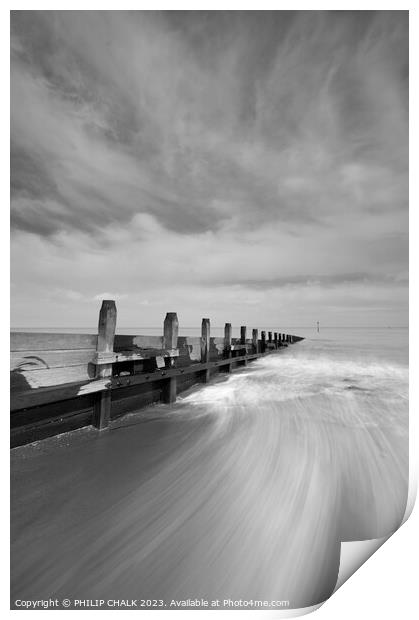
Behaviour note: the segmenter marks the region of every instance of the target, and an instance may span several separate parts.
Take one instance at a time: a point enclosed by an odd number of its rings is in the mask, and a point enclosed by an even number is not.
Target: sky
[[[116,299],[119,327],[161,325],[167,311],[177,311],[181,326],[199,326],[203,317],[209,317],[213,325],[290,326],[328,325],[333,326],[406,326],[408,319],[408,12],[244,11],[134,11],[15,11],[11,18],[11,327],[95,327],[102,299]]]

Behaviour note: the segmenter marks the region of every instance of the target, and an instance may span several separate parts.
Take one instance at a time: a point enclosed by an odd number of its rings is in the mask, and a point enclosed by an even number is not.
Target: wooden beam
[[[162,401],[167,404],[172,404],[176,402],[177,392],[177,376],[171,376],[163,382],[162,391]]]
[[[199,373],[207,369],[226,366],[234,362],[240,362],[247,358],[250,361],[258,358],[261,354],[249,354],[237,357],[233,360],[220,360],[204,364],[198,363],[180,368],[157,370],[153,372],[120,377],[112,377],[87,381],[69,383],[61,385],[15,393],[11,392],[11,412],[63,401],[73,399],[77,397],[112,389],[157,381],[166,380],[172,376],[178,376]]]
[[[116,352],[130,350],[134,352],[140,352],[144,349],[164,349],[163,336],[125,335],[116,333],[114,341],[114,351]]]
[[[232,328],[231,323],[225,323],[224,334],[224,347],[226,351],[230,351],[231,344],[232,340]]]
[[[231,363],[239,364],[246,360],[251,361],[256,359],[262,355],[258,354],[250,354],[237,357],[231,360],[226,360],[210,361],[206,363],[199,363],[184,367],[161,370],[157,370],[153,372],[123,377],[113,377],[111,381],[111,389],[117,389],[130,386],[161,381],[165,381],[172,376],[178,376],[193,374],[201,374],[206,370],[221,368]]]
[[[10,357],[10,370],[18,372],[28,372],[36,370],[56,368],[66,368],[81,365],[87,365],[92,359],[95,353],[95,349],[77,349],[75,350],[50,350],[40,351],[32,350],[11,352]]]
[[[241,344],[246,344],[246,333],[247,329],[246,326],[241,326],[240,331],[240,340]]]
[[[97,350],[97,354],[104,358],[107,356],[111,359],[113,358],[113,351],[117,313],[115,301],[111,300],[103,300],[99,316],[98,329]],[[100,430],[107,428],[109,424],[111,411],[111,393],[109,389],[99,394],[94,409],[93,424]],[[103,379],[112,377],[112,362],[97,366],[96,377]]]
[[[248,343],[244,344],[232,344],[231,347],[231,351],[240,351],[253,352],[253,345],[251,344],[246,344]]]
[[[253,329],[252,332],[252,341],[253,349],[255,353],[258,353],[258,329]]]
[[[245,348],[246,346],[246,334],[247,330],[246,326],[241,326],[240,331],[240,342]],[[241,363],[245,366],[247,365],[247,360],[245,360]]]
[[[264,353],[265,353],[266,349],[266,331],[261,331],[261,352]]]
[[[232,338],[232,327],[231,323],[225,323],[224,334],[224,354],[226,358],[231,358],[232,354],[232,344],[231,346]],[[225,372],[230,373],[231,371],[231,364],[227,364],[225,367]]]
[[[179,349],[151,349],[147,350],[145,349],[137,353],[131,350],[115,352],[111,355],[107,354],[96,353],[95,357],[91,361],[91,363],[98,366],[111,363],[119,363],[129,361],[139,361],[157,357],[174,358],[179,356]]]
[[[168,349],[177,349],[177,345],[179,326],[178,318],[176,312],[167,312],[164,322],[164,331],[163,335],[164,339],[164,343],[163,348]]]
[[[205,363],[209,362],[210,358],[210,319],[203,317],[201,327],[201,363]],[[210,371],[208,367],[203,373],[203,380],[206,384],[210,379]]]
[[[167,312],[164,322],[164,346],[167,348],[174,349],[177,347],[179,323],[178,320],[177,313],[173,312]],[[177,391],[177,380],[174,375],[164,382],[162,392],[162,401],[170,405],[176,401]],[[174,367],[175,361],[175,357],[170,357],[169,367]]]
[[[88,394],[103,391],[111,386],[111,377],[108,378],[88,381],[77,381],[60,385],[23,391],[17,393],[11,392],[10,401],[10,408],[12,412],[56,402],[67,400]]]
[[[95,350],[97,346],[97,334],[45,333],[11,332],[10,337],[10,351],[14,352],[21,351],[49,351],[89,349]]]

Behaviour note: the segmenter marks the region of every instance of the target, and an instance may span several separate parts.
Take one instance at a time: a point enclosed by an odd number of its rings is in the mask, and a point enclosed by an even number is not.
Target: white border
[[[315,615],[319,620],[383,618],[396,618],[403,620],[417,617],[417,561],[419,520],[417,507],[410,518],[395,535],[390,538],[321,608]],[[3,197],[0,226],[3,237],[0,245],[3,298],[9,290],[9,245],[8,241],[9,167],[9,10],[71,9],[108,10],[120,9],[147,10],[151,9],[168,10],[172,9],[269,10],[410,10],[411,72],[411,113],[417,105],[417,90],[416,67],[412,61],[419,57],[416,40],[418,33],[416,12],[411,3],[370,2],[334,3],[295,2],[289,4],[282,2],[219,2],[215,0],[211,3],[185,2],[138,2],[129,1],[116,3],[108,1],[96,2],[11,2],[3,4],[1,11],[1,56],[3,84],[7,84],[1,99],[3,130],[1,173]],[[418,313],[416,274],[413,270],[410,289],[411,399],[410,436],[411,447],[411,467],[416,482],[418,469],[418,454],[414,452],[413,443],[417,444],[417,416],[418,406],[417,389],[412,378],[417,368],[417,351],[413,348],[419,342],[416,324],[413,319]],[[410,229],[417,232],[417,185],[413,174],[410,197]],[[9,610],[8,561],[2,572],[2,609],[8,614],[24,613]],[[417,130],[416,117],[411,114],[411,170],[418,170],[416,146]],[[7,494],[9,453],[7,429],[3,429],[3,462],[2,472],[6,478],[2,492]],[[141,618],[149,617],[158,620],[169,617],[175,620],[174,613],[180,618],[186,615],[182,612],[147,612],[143,612]],[[2,324],[6,326],[3,342],[7,348],[9,329],[7,304],[2,303]],[[416,237],[413,233],[409,261],[414,268],[418,264]],[[217,617],[232,618],[232,614],[245,614],[246,619],[255,615],[250,612],[233,612],[217,612]],[[8,376],[7,352],[2,357],[2,377]],[[193,620],[211,612],[200,612],[188,611],[186,617]],[[2,415],[8,418],[8,404],[3,397]],[[3,510],[3,532],[8,532],[8,518]],[[275,617],[274,612],[258,612],[258,616]],[[98,612],[87,612],[90,617]]]

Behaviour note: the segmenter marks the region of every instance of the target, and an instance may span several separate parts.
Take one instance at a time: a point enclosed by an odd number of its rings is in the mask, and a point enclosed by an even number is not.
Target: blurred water
[[[114,422],[112,430],[99,436],[94,430],[83,430],[12,451],[12,598],[147,598],[168,601],[181,598],[290,600],[290,607],[303,607],[321,602],[333,591],[339,568],[340,542],[383,537],[399,527],[407,499],[408,473],[407,330],[321,330],[282,330],[308,336],[307,340],[259,360],[243,370],[182,395],[174,407],[157,405]]]

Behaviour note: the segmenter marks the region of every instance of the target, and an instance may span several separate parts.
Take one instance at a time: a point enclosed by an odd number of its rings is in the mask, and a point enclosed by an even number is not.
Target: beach
[[[171,599],[256,599],[289,601],[289,608],[300,608],[323,602],[333,591],[338,576],[341,542],[384,537],[395,531],[401,523],[407,499],[408,473],[407,329],[302,330],[294,331],[307,339],[255,362],[249,366],[206,386],[195,387],[180,395],[174,406],[158,404],[113,421],[109,430],[100,433],[90,427],[12,450],[12,600],[57,598],[80,599],[156,599],[170,606]]]

